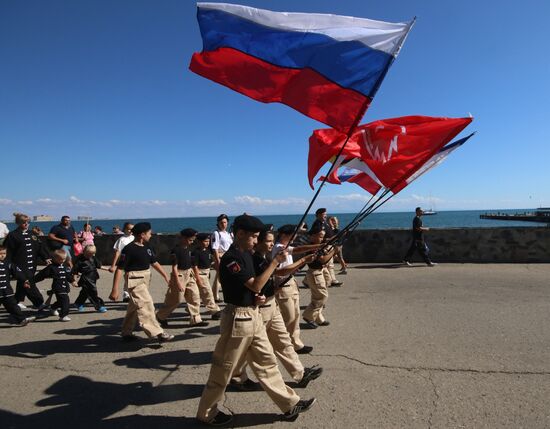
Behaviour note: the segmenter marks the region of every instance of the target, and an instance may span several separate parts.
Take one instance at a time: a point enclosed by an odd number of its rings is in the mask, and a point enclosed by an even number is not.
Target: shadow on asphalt
[[[35,403],[40,407],[54,407],[34,414],[22,416],[0,409],[0,420],[3,428],[32,429],[39,427],[48,427],[101,428],[163,428],[190,427],[197,426],[196,421],[189,417],[170,417],[134,415],[109,419],[109,417],[131,405],[136,406],[145,406],[195,398],[200,397],[204,386],[180,384],[155,386],[148,382],[121,384],[93,381],[87,378],[78,376],[68,376],[52,385],[44,392],[50,396]]]
[[[405,265],[402,263],[397,263],[393,264],[381,264],[371,265],[355,266],[352,268],[357,269],[388,269],[405,268]]]
[[[145,406],[198,398],[202,392],[204,385],[180,384],[154,386],[149,382],[122,384],[94,381],[84,377],[70,375],[56,382],[44,392],[48,397],[37,402],[37,407],[48,407],[48,409],[29,415],[21,415],[0,409],[0,420],[4,429],[35,429],[41,427],[72,427],[80,429],[90,429],[94,428],[105,429],[150,429],[174,429],[202,427],[192,416],[175,417],[134,415],[109,418],[129,406]],[[281,416],[277,414],[258,413],[260,414],[237,414],[230,427],[249,427],[273,423],[280,420]]]

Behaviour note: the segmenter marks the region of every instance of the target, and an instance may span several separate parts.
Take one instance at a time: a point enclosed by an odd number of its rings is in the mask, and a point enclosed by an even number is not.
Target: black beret
[[[197,236],[197,240],[202,241],[207,240],[205,239],[210,239],[210,234],[208,233],[204,233],[204,232],[202,233],[198,233]]]
[[[310,235],[314,235],[324,230],[323,226],[319,223],[315,223],[309,231],[308,234]]]
[[[187,237],[188,238],[193,237],[197,235],[198,231],[192,228],[185,228],[180,231],[180,235],[183,237]]]
[[[135,224],[132,230],[132,233],[136,236],[140,234],[148,231],[152,229],[151,224],[148,222],[140,222]]]
[[[260,232],[265,230],[265,226],[260,219],[256,217],[244,214],[246,215],[237,216],[234,220],[233,227],[234,231],[243,230],[249,232]]]
[[[287,224],[278,228],[278,233],[281,234],[292,235],[294,232],[296,228],[296,226],[291,224]]]
[[[320,208],[318,209],[317,209],[315,213],[317,214],[315,215],[321,214],[327,212],[327,209],[325,208]]]

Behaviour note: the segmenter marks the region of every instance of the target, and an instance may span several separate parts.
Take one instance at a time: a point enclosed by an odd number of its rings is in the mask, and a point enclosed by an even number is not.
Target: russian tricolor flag
[[[259,101],[283,103],[346,134],[358,123],[372,100],[393,60],[397,55],[413,23],[391,23],[360,18],[325,14],[275,12],[238,5],[219,3],[198,3],[198,18],[203,41],[203,52],[193,54],[190,69],[194,72]]]

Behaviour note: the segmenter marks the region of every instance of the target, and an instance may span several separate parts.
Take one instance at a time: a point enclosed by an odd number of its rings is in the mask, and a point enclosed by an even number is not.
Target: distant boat
[[[423,210],[423,215],[429,216],[430,215],[435,215],[438,213],[432,209],[426,209],[428,210]]]

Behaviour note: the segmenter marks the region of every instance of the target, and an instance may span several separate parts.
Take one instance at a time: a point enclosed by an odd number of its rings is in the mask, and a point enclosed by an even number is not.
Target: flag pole
[[[302,217],[298,223],[289,241],[285,247],[285,249],[290,245],[296,236],[300,227],[304,221],[307,216],[325,183],[332,172],[337,162],[333,162],[328,171],[324,177],[319,187],[311,200]],[[367,109],[369,104],[365,101],[353,124],[352,125],[342,146],[335,158],[336,161],[342,153],[344,149],[354,132],[358,124],[361,120],[365,113]]]

